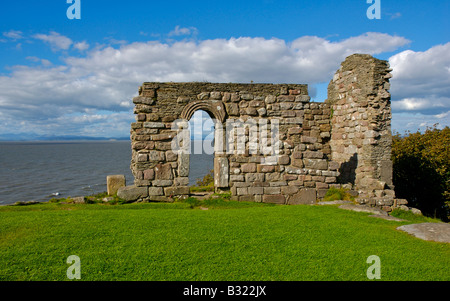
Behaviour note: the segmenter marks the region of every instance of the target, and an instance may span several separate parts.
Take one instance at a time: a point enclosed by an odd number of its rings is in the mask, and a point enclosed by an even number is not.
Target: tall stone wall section
[[[331,120],[332,128],[331,133],[332,137],[330,142],[332,159],[340,164],[340,172],[339,183],[358,192],[360,202],[380,206],[391,206],[396,202],[392,176],[391,146],[392,142],[391,128],[390,86],[391,70],[387,61],[378,60],[369,55],[356,54],[349,57],[342,63],[340,68],[335,74],[328,87],[328,98],[325,103],[330,104],[332,112]]]
[[[214,166],[216,190],[229,190],[234,200],[264,202],[283,204],[310,204],[323,197],[331,186],[339,187],[343,184],[360,194],[360,201],[380,206],[393,202],[392,165],[390,158],[391,137],[390,128],[389,80],[390,70],[387,62],[378,60],[368,55],[353,55],[346,59],[329,84],[327,101],[320,103],[311,102],[306,85],[290,84],[258,84],[182,83],[144,83],[139,90],[139,96],[134,98],[136,121],[131,126],[132,156],[131,167],[135,180],[133,187],[127,187],[134,199],[148,201],[170,201],[175,197],[189,196],[189,154],[173,150],[173,141],[186,126],[187,122],[197,110],[205,110],[216,122]],[[233,149],[229,134],[226,130],[230,121],[239,121],[243,126],[244,152]],[[253,125],[260,125],[265,123],[268,127],[254,135],[250,134]],[[266,135],[276,124],[278,140],[269,139]],[[278,151],[275,157],[262,151],[264,147],[275,147]]]

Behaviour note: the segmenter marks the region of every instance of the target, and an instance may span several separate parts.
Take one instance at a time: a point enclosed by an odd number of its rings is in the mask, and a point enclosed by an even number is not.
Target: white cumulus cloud
[[[85,41],[81,42],[78,42],[73,45],[74,48],[80,51],[84,51],[88,49],[89,48],[89,44]]]
[[[23,39],[23,33],[20,31],[15,30],[11,30],[7,32],[3,32],[3,36],[4,36],[13,40]]]
[[[58,50],[65,50],[69,49],[73,42],[71,39],[56,32],[53,31],[49,33],[51,34],[37,34],[33,35],[33,38],[49,43],[53,50],[57,51]]]
[[[450,42],[445,44],[435,46],[423,52],[417,52],[410,50],[403,51],[393,56],[389,60],[390,64],[393,69],[392,74],[391,85],[392,103],[393,109],[400,111],[418,111],[429,114],[438,114],[450,110]]]
[[[181,36],[194,35],[194,36],[198,34],[198,29],[194,27],[181,27],[178,25],[177,25],[174,30],[170,31],[168,35],[169,37],[176,36]]]
[[[131,99],[137,92],[139,86],[146,81],[195,81],[228,82],[308,83],[313,84],[329,81],[345,57],[354,53],[368,53],[373,55],[394,50],[409,43],[406,38],[380,33],[369,33],[333,42],[323,38],[311,36],[303,37],[290,42],[275,38],[269,39],[247,37],[198,41],[181,41],[169,43],[154,41],[129,43],[113,46],[89,49],[88,42],[74,43],[71,39],[55,32],[48,34],[38,34],[33,36],[50,44],[53,50],[66,50],[72,47],[81,51],[82,56],[65,56],[63,64],[58,65],[42,64],[38,66],[16,66],[9,74],[0,76],[0,123],[6,124],[9,120],[24,121],[30,130],[55,131],[61,127],[50,125],[66,119],[71,121],[84,133],[95,124],[106,124],[107,119],[94,116],[99,111],[120,112],[120,119],[129,116],[127,122],[133,119]],[[194,29],[185,30],[177,27],[177,34],[192,34]],[[2,131],[8,132],[14,129],[2,127]],[[128,129],[119,135],[127,135]],[[78,114],[89,114],[82,118]],[[40,61],[36,56],[33,60]],[[397,79],[403,78],[397,74]]]

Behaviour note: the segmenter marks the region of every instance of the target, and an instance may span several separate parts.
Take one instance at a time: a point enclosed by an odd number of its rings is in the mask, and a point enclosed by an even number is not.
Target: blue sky
[[[369,19],[366,13],[371,4],[364,0],[318,1],[211,1],[133,1],[81,0],[81,20],[68,20],[66,12],[70,5],[64,0],[2,2],[0,32],[0,137],[13,134],[19,137],[77,135],[88,136],[125,137],[129,135],[129,124],[134,120],[132,98],[143,81],[181,81],[307,83],[314,102],[326,99],[326,86],[345,57],[356,52],[369,53],[378,58],[388,60],[394,70],[391,85],[393,119],[392,127],[395,132],[414,131],[439,123],[440,127],[450,125],[450,42],[449,21],[450,1],[405,1],[379,0],[381,19]]]

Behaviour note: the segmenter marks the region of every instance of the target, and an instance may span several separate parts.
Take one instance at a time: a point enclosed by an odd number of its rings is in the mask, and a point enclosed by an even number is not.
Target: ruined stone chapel
[[[215,121],[214,162],[214,184],[216,191],[230,191],[233,200],[277,203],[282,204],[312,204],[321,199],[330,187],[345,187],[356,196],[359,202],[380,207],[388,211],[396,202],[392,178],[391,143],[390,70],[388,62],[363,54],[355,54],[346,58],[328,85],[328,97],[323,103],[311,102],[306,85],[299,84],[219,83],[198,82],[182,83],[168,82],[164,83],[146,82],[139,88],[139,95],[134,98],[136,121],[131,124],[131,144],[132,150],[131,169],[135,179],[134,185],[124,188],[131,191],[135,199],[146,201],[171,201],[175,197],[185,197],[189,195],[189,154],[183,147],[189,137],[184,135],[187,123],[197,110],[204,110]]]

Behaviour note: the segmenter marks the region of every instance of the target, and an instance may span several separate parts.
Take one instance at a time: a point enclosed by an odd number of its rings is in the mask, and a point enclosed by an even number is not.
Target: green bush
[[[206,191],[210,192],[214,191],[214,170],[210,170],[210,172],[201,179],[197,179],[196,183],[194,186],[190,187],[190,191],[193,192],[206,192]]]
[[[435,128],[429,128],[423,133],[418,132],[414,133],[407,132],[404,136],[397,134],[393,136],[392,152],[393,168],[393,180],[397,197],[407,199],[410,206],[420,209],[424,215],[438,218],[448,222],[449,212],[450,196],[449,192],[450,180],[450,154],[449,150],[450,138],[450,128],[446,127],[441,130]]]
[[[330,188],[329,188],[322,201],[326,201],[345,200],[354,201],[354,198],[348,193],[346,189],[342,188],[338,188],[332,187]]]
[[[214,170],[210,170],[208,174],[203,177],[205,178],[201,179],[197,179],[196,186],[208,186],[212,184],[214,184]]]

